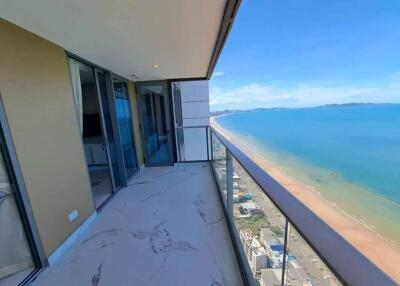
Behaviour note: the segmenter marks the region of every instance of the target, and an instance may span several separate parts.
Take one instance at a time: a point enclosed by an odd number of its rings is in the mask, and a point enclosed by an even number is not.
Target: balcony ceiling
[[[0,17],[26,29],[61,46],[68,51],[96,64],[127,78],[135,80],[150,80],[176,78],[206,77],[217,40],[221,25],[227,0],[119,0],[17,0],[10,1],[0,1]],[[138,75],[139,79],[133,79],[132,74]],[[152,64],[158,64],[160,68],[154,68]]]

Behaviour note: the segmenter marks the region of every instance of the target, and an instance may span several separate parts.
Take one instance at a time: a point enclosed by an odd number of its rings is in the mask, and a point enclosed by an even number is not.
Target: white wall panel
[[[185,102],[187,103],[182,103],[182,111],[183,119],[205,118],[209,118],[209,103],[207,102]]]
[[[209,102],[209,85],[208,81],[189,81],[185,82],[181,82],[180,85],[182,96],[182,102],[199,101],[205,101]]]

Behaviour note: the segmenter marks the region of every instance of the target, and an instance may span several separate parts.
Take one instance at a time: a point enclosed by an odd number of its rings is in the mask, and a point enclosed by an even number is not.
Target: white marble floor
[[[170,167],[147,168],[142,171],[105,206],[92,226],[64,255],[57,264],[44,270],[31,285],[37,286],[88,285],[92,286],[109,285],[113,286],[134,285],[190,285],[229,286],[242,285],[239,269],[235,257],[209,165],[205,163],[196,163]]]

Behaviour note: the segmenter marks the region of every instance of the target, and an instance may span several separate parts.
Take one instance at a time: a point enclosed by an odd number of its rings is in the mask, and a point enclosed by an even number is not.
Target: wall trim
[[[240,5],[241,0],[227,0],[223,16],[218,35],[208,68],[206,78],[208,81],[211,77],[219,57],[222,51],[233,24],[235,17]]]
[[[48,262],[49,266],[52,266],[57,263],[57,262],[64,253],[66,251],[73,245],[83,232],[87,230],[92,223],[94,222],[97,217],[97,212],[95,211],[63,242],[48,258]]]
[[[183,103],[192,103],[207,102],[208,104],[209,100],[210,99],[205,99],[207,100],[195,100],[181,101]]]

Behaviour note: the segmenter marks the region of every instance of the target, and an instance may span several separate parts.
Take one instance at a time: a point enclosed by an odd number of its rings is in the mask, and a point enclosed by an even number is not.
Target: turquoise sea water
[[[374,228],[382,228],[381,232],[387,233],[387,237],[396,242],[400,242],[400,233],[390,228],[399,229],[400,209],[400,105],[383,105],[366,105],[273,110],[255,111],[236,113],[217,117],[216,121],[220,126],[243,139],[255,142],[262,149],[274,155],[279,164],[290,174],[295,176],[312,185],[323,195],[332,200],[345,210],[359,218]]]

